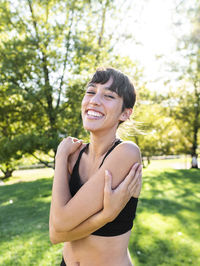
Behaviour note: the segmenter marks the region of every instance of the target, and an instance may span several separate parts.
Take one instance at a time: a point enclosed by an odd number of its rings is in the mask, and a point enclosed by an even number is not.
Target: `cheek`
[[[81,114],[83,119],[83,116],[85,112],[85,110],[88,104],[88,100],[86,96],[84,96],[81,103]]]
[[[81,109],[83,109],[86,104],[86,100],[85,96],[84,96],[81,103]]]
[[[116,116],[117,115],[118,115],[122,113],[122,103],[123,105],[122,101],[118,101],[115,105],[114,107],[113,105],[113,109],[115,109]]]

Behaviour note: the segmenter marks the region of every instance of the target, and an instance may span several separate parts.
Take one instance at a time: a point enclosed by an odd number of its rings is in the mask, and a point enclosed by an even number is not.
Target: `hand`
[[[141,190],[142,180],[141,181],[142,173],[142,166],[137,163],[135,164],[134,164],[130,171],[123,181],[120,183],[116,189],[112,190],[111,183],[112,185],[112,176],[110,172],[108,171],[105,172],[105,177],[104,196],[104,200],[103,204],[104,204],[103,210],[103,214],[104,218],[108,220],[109,222],[115,219],[120,212],[125,206],[132,196],[133,197],[138,198]]]
[[[64,138],[58,146],[56,154],[56,161],[59,158],[65,159],[67,160],[70,155],[74,153],[77,149],[79,149],[82,144],[82,140],[78,140],[77,138],[67,137],[68,138]]]

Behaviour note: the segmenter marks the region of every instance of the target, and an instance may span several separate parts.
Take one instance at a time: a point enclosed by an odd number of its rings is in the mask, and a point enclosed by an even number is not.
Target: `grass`
[[[174,265],[200,265],[200,215],[200,192],[199,188],[200,182],[200,170],[174,170],[164,169],[162,170],[144,170],[143,187],[139,203],[137,215],[132,232],[131,241],[129,247],[135,265]]]
[[[164,166],[160,168],[160,163],[158,164],[159,170],[153,167],[144,170],[143,179],[143,188],[139,203],[137,215],[132,232],[129,248],[135,266],[176,265],[200,265],[200,260],[199,256],[200,252],[200,192],[199,188],[200,182],[200,170],[176,170],[165,168],[167,164],[163,162]],[[62,244],[56,245],[51,245],[49,241],[48,232],[48,222],[49,208],[51,197],[52,175],[52,171],[48,170],[39,169],[16,172],[14,178],[9,180],[4,186],[0,186],[0,265],[10,266],[15,265],[25,266],[32,265],[42,266],[55,265],[59,265],[61,260]]]

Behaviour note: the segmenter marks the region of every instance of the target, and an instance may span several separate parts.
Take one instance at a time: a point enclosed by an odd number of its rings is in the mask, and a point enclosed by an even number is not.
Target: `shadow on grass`
[[[132,257],[135,258],[136,265],[147,265],[151,266],[156,265],[200,265],[199,256],[200,249],[198,244],[200,240],[197,231],[199,230],[200,218],[199,210],[200,208],[199,188],[200,182],[200,170],[190,170],[151,171],[150,171],[143,175],[143,189],[141,197],[139,201],[136,220],[135,222],[129,247]]]
[[[34,225],[39,221],[47,223],[48,219],[49,211],[50,199],[47,198],[51,196],[52,180],[50,179],[42,179],[30,182],[18,183],[6,186],[0,187],[0,211],[1,215],[0,226],[7,229],[11,230],[11,226],[15,225],[14,231],[17,231],[17,228],[27,231]]]
[[[162,171],[156,170],[152,170],[145,173],[144,177],[146,181],[150,181],[152,186],[153,186],[157,185],[158,179],[161,184],[165,184],[169,181],[170,182],[174,184],[172,185],[178,185],[178,187],[181,183],[183,184],[187,184],[187,182],[194,184],[199,184],[200,182],[200,169],[185,169],[175,170],[171,169],[169,170],[160,170]],[[155,176],[156,178],[154,179],[153,177]]]
[[[54,259],[51,253],[56,254],[56,250],[60,247],[56,246],[52,246],[49,240],[48,223],[52,184],[52,179],[45,179],[47,178],[29,182],[23,182],[10,185],[1,186],[0,188],[0,248],[4,256],[0,258],[0,265],[14,265],[11,263],[15,262],[15,265],[44,265],[40,263],[43,257],[45,259],[46,253],[50,253],[47,257],[47,261],[45,265],[56,265],[56,255]],[[61,260],[61,249],[59,249],[60,253],[57,255],[57,259]]]
[[[197,261],[198,261],[198,254],[194,251],[192,247],[186,243],[181,243],[181,240],[177,243],[173,241],[169,238],[165,238],[161,236],[156,236],[152,234],[151,230],[144,229],[141,233],[152,236],[151,243],[150,245],[143,243],[141,246],[140,233],[136,235],[134,242],[129,244],[129,248],[132,257],[137,263],[136,265],[154,266],[161,265],[176,266],[185,265],[195,265],[193,266],[199,265]]]
[[[0,258],[0,264],[5,265],[12,265],[14,260],[16,265],[58,265],[61,255],[61,248],[50,244],[48,234],[48,222],[52,183],[52,179],[45,178],[29,182],[24,182],[7,185],[0,187],[0,250],[5,254],[4,258]],[[137,212],[138,218],[144,214],[151,218],[153,214],[158,214],[167,219],[171,217],[176,219],[178,224],[184,230],[186,235],[192,240],[196,241],[196,231],[193,226],[200,224],[199,216],[200,200],[195,194],[199,192],[200,174],[200,170],[171,170],[169,171],[151,171],[144,173],[143,189]],[[151,226],[139,223],[136,218],[133,232],[133,239],[129,245],[132,258],[137,257],[139,265],[196,265],[192,263],[197,259],[196,252],[190,244],[175,240],[170,235],[162,234],[162,229],[157,235]],[[150,245],[147,240],[146,236],[150,237]],[[42,259],[47,262],[41,263]],[[176,232],[176,227],[173,232]]]

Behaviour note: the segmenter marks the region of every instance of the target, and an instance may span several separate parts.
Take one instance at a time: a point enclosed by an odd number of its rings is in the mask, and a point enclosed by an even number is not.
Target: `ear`
[[[127,121],[125,120],[129,119],[130,115],[131,116],[133,109],[131,108],[126,108],[121,114],[119,120],[122,121]]]

